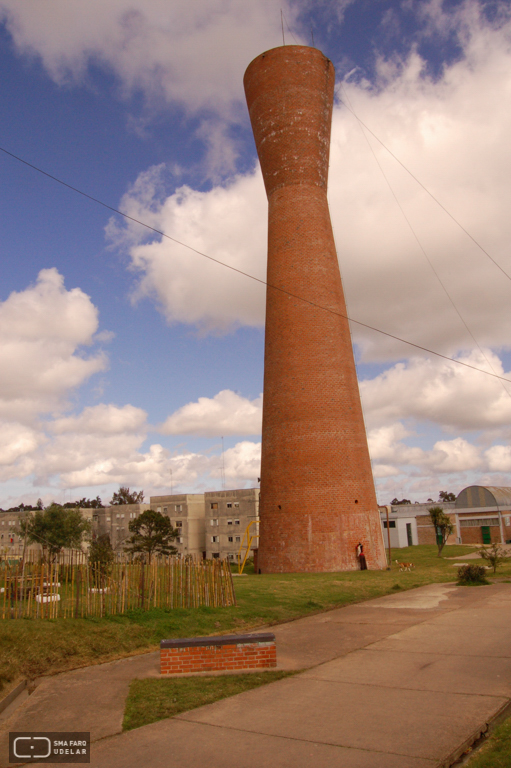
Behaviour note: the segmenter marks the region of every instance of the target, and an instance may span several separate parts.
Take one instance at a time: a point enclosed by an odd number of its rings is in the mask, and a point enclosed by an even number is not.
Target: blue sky
[[[284,11],[286,44],[314,42],[335,63],[338,82],[332,137],[329,200],[350,316],[400,337],[499,374],[509,370],[511,282],[351,115],[346,102],[510,275],[509,240],[510,117],[506,101],[511,89],[511,23],[509,2],[298,2],[201,0],[193,5],[159,0],[107,0],[83,3],[0,0],[0,89],[3,111],[0,146],[93,196],[210,255],[265,279],[266,202],[242,92],[243,71],[257,53],[281,44],[280,8]],[[174,492],[220,488],[223,462],[227,487],[255,486],[259,469],[264,330],[264,292],[259,285],[116,216],[0,152],[1,287],[0,292],[0,507],[41,497],[46,501],[101,495],[106,502],[121,483],[153,494],[169,491],[171,469]],[[511,484],[511,386],[453,364],[353,325],[366,425],[381,504],[396,496],[420,500],[473,483]]]

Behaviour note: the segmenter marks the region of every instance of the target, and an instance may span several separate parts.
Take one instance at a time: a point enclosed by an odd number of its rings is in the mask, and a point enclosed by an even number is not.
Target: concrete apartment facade
[[[250,527],[250,532],[254,537],[250,550],[257,549],[258,543],[259,489],[241,489],[243,490],[205,492],[204,497],[205,502],[206,540],[205,545],[207,557],[236,560],[248,526],[253,523]]]
[[[150,505],[146,503],[139,504],[117,505],[92,510],[93,535],[109,535],[112,546],[114,550],[121,551],[126,541],[131,535],[128,527],[130,522],[137,517],[144,511],[150,508]]]
[[[256,533],[259,504],[259,489],[243,489],[239,490],[211,492],[203,494],[175,494],[150,497],[149,503],[118,505],[95,509],[80,509],[81,515],[92,522],[92,538],[107,534],[115,551],[122,552],[130,535],[129,524],[147,509],[153,509],[168,517],[180,534],[174,544],[181,556],[191,555],[200,558],[224,558],[235,560],[248,525],[253,522],[251,533]],[[0,556],[22,557],[24,543],[19,531],[19,523],[25,512],[0,513]],[[87,552],[90,542],[85,540],[81,548]],[[252,548],[257,548],[257,537],[252,541]],[[39,545],[32,545],[30,549],[40,549]]]
[[[179,495],[150,496],[150,508],[168,517],[173,525],[179,532],[179,536],[174,543],[180,555],[192,555],[196,557],[204,557],[205,547],[205,519],[204,494],[183,494]]]
[[[0,514],[0,555],[5,556],[7,555],[20,556],[23,550],[23,540],[19,533],[19,520],[23,517],[25,513],[17,513],[5,512]]]

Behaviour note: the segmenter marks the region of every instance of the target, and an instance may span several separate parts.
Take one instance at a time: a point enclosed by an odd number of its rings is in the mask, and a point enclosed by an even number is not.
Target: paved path
[[[8,730],[90,730],[93,743],[91,767],[98,768],[243,768],[311,768],[435,768],[448,764],[511,702],[511,583],[463,589],[452,585],[432,585],[335,610],[272,628],[276,635],[280,668],[306,670],[295,676],[124,734],[120,730],[129,681],[135,677],[158,676],[158,654],[149,654],[47,678],[4,725],[0,740],[0,766],[7,765],[6,741]]]

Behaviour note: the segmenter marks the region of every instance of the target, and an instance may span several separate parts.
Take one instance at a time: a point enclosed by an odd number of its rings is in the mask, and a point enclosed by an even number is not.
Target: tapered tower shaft
[[[262,572],[335,571],[357,568],[356,547],[359,541],[365,546],[369,568],[384,567],[385,557],[344,297],[326,197],[335,70],[332,64],[318,49],[301,46],[285,46],[263,53],[250,64],[244,78],[246,96],[269,205],[268,259],[261,483],[259,565]]]

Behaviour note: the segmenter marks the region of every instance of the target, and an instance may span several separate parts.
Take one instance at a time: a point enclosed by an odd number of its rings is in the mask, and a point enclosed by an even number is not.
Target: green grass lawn
[[[168,680],[158,679],[145,679],[132,681],[126,703],[123,725],[123,730],[130,730],[202,706],[281,679],[295,673],[275,670],[255,673],[205,677],[172,678]]]
[[[397,589],[409,589],[433,582],[456,581],[457,571],[450,561],[437,557],[435,546],[418,546],[394,551],[393,558],[415,562],[415,571],[400,573],[395,562],[391,571],[357,571],[340,573],[255,575],[251,573],[234,579],[238,605],[234,607],[138,611],[108,618],[39,620],[20,619],[0,621],[0,682],[8,685],[21,676],[31,678],[157,649],[160,639],[244,631],[265,624],[279,623],[312,613],[385,595]],[[449,557],[474,552],[473,547],[449,546],[444,549],[442,556]],[[511,560],[497,570],[497,578],[511,578]],[[478,564],[479,560],[468,561]]]
[[[495,729],[495,730],[481,748],[475,752],[471,759],[465,764],[467,768],[509,768],[511,765],[511,717]]]

